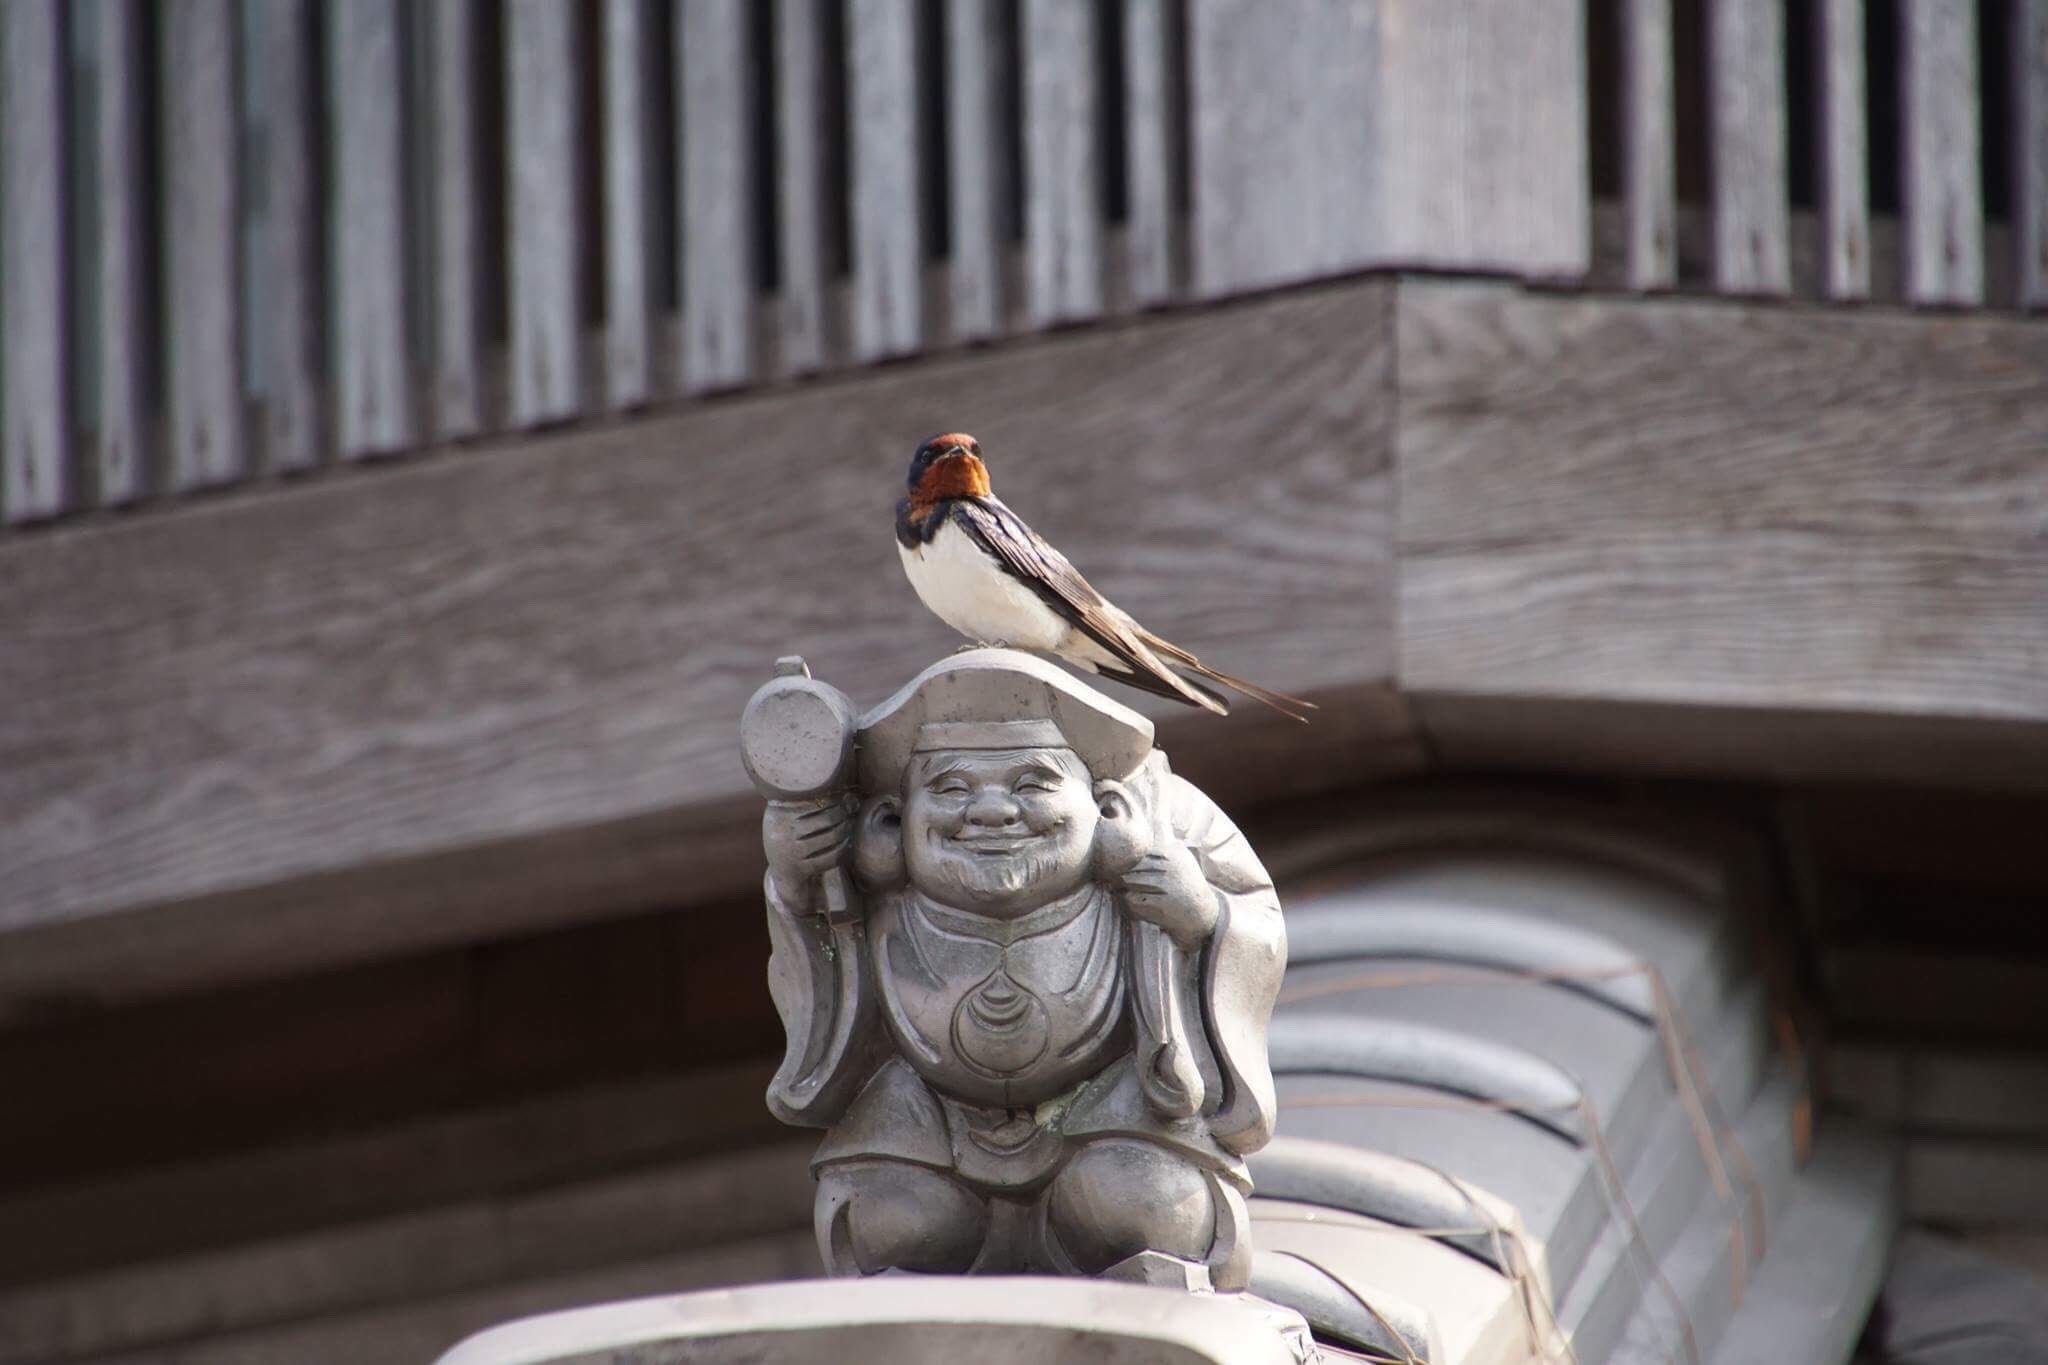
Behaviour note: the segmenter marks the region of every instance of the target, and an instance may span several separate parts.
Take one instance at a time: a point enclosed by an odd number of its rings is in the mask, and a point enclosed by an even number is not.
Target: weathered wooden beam
[[[549,0],[511,0],[505,7],[507,117],[505,131],[510,184],[508,211],[510,278],[510,405],[513,424],[529,427],[578,415],[584,397],[582,344],[584,223],[578,191],[584,117],[578,74],[583,38],[580,7]]]
[[[1627,281],[1636,290],[1667,289],[1677,282],[1675,53],[1671,0],[1629,0],[1622,11],[1623,176],[1627,229]]]
[[[1029,314],[1034,327],[1090,319],[1102,311],[1104,221],[1098,124],[1103,114],[1099,80],[1094,7],[1057,0],[1023,0],[1022,50],[1024,186]]]
[[[1236,763],[1239,798],[1413,760],[1383,681],[1390,675],[1388,283],[1364,283],[713,404],[675,415],[437,458],[378,476],[186,506],[146,520],[78,527],[0,547],[0,639],[0,866],[0,1013],[41,996],[145,991],[744,888],[758,878],[758,811],[733,756],[733,719],[776,656],[797,651],[856,697],[878,698],[955,642],[901,583],[886,513],[912,444],[930,430],[961,426],[981,436],[1004,494],[1139,619],[1220,664],[1286,690],[1334,691],[1344,704],[1305,727],[1248,713],[1172,732],[1176,764]]]
[[[1378,144],[1383,238],[1379,261],[1534,277],[1578,278],[1591,264],[1585,0],[1526,0],[1505,6],[1478,0],[1382,0],[1380,7]],[[1278,28],[1272,8],[1261,6],[1261,22]],[[1353,167],[1330,165],[1326,174],[1355,174]],[[1263,212],[1285,214],[1283,205],[1261,206]],[[1334,79],[1359,79],[1340,70]]]
[[[1000,7],[991,0],[959,0],[946,11],[950,269],[952,329],[956,341],[982,340],[1001,333],[1005,321],[1004,260],[1007,241],[1004,162],[1008,149],[1002,134]]]
[[[1784,50],[1785,9],[1780,0],[1707,0],[1710,127],[1709,160],[1712,168],[1714,284],[1719,291],[1734,294],[1780,295],[1790,290],[1788,150]]]
[[[924,344],[923,291],[924,198],[918,90],[920,29],[913,0],[848,0],[846,11],[850,157],[849,180],[852,262],[852,347],[855,359],[866,361],[913,353]]]
[[[653,396],[653,325],[655,312],[651,279],[653,240],[650,194],[653,164],[650,89],[658,55],[650,52],[647,0],[605,0],[603,15],[603,204],[605,329],[604,391],[607,405],[618,410],[643,405]]]
[[[754,150],[751,137],[753,72],[748,58],[748,8],[737,0],[691,0],[676,15],[677,68],[681,72],[678,111],[681,122],[680,226],[683,323],[682,382],[687,392],[732,388],[751,379],[756,367],[755,311]]]
[[[1125,129],[1127,197],[1127,274],[1132,300],[1141,306],[1166,302],[1180,289],[1182,209],[1185,195],[1181,157],[1184,111],[1182,32],[1174,17],[1185,12],[1165,0],[1130,0],[1123,14],[1126,79],[1125,109],[1107,111],[1110,118],[1122,117]]]
[[[1899,5],[1901,68],[1900,110],[1902,151],[1900,173],[1906,268],[1904,294],[1911,303],[1971,305],[1984,301],[1983,207],[1979,163],[1977,40],[1976,6],[1923,3]]]
[[[482,286],[483,231],[479,205],[482,148],[477,105],[478,28],[476,7],[467,0],[434,0],[429,20],[430,48],[426,58],[429,70],[432,166],[433,381],[430,406],[434,434],[441,439],[473,436],[483,429]]]
[[[1489,703],[1496,715],[1507,701],[1756,709],[1825,718],[1865,716],[1862,734],[1966,722],[1985,738],[2034,736],[1994,768],[2041,767],[2040,728],[2048,724],[2048,553],[2038,529],[2048,510],[2048,465],[2039,460],[2039,433],[2048,422],[2048,328],[1994,317],[1927,323],[1912,316],[1534,296],[1500,287],[1413,282],[1399,294],[1401,682],[1416,693]]]
[[[13,523],[48,517],[65,510],[75,500],[67,354],[70,325],[67,290],[69,248],[65,207],[68,195],[63,74],[66,66],[65,7],[56,0],[20,0],[0,8],[0,421],[0,518]]]
[[[1295,6],[1290,24],[1275,24],[1267,0],[1200,0],[1188,7],[1195,291],[1212,297],[1359,267],[1372,261],[1378,242],[1383,161],[1376,124],[1380,27],[1365,7],[1313,3]]]
[[[1386,0],[1374,5],[1315,0],[1288,6],[1284,23],[1268,0],[1202,0],[1188,7],[1196,287],[1200,294],[1215,296],[1377,265],[1421,265],[1532,276],[1582,276],[1590,261],[1584,7],[1580,0],[1491,5],[1467,0]]]
[[[261,194],[246,203],[248,230],[245,313],[251,331],[249,387],[261,401],[264,462],[272,470],[299,471],[318,463],[326,447],[317,364],[323,300],[316,246],[320,236],[322,186],[317,182],[322,150],[315,146],[314,30],[320,16],[307,0],[279,0],[275,3],[243,5],[244,49],[252,68],[244,73],[253,106],[247,112],[265,172]],[[345,326],[363,320],[361,307],[352,305]],[[396,115],[390,121],[391,153],[395,154]],[[360,355],[350,371],[354,380],[362,378]],[[359,434],[357,423],[347,423],[352,438]]]
[[[326,8],[326,37],[333,134],[333,178],[328,235],[333,247],[335,285],[330,300],[334,352],[336,448],[341,459],[397,452],[411,445],[415,435],[407,306],[405,195],[399,46],[402,14],[395,0],[352,0]]]
[[[169,434],[169,484],[177,491],[234,481],[246,473],[237,307],[240,241],[238,227],[238,150],[234,112],[235,18],[231,0],[166,0],[160,15],[160,73],[166,190],[165,317]]]
[[[825,368],[838,354],[832,305],[832,206],[827,151],[828,127],[833,116],[827,101],[825,26],[819,0],[776,0],[774,67],[777,75],[776,142],[780,260],[780,297],[779,364],[784,374],[803,374]]]
[[[2028,309],[2048,308],[2048,0],[2014,0],[2009,43],[2013,100],[2013,132],[2012,221],[2014,225],[2019,304]]]
[[[1865,71],[1865,0],[1824,0],[1816,11],[1816,88],[1818,92],[1822,285],[1828,297],[1846,300],[1868,298],[1872,286],[1868,172],[1868,106]]]
[[[147,247],[143,239],[144,193],[141,171],[145,131],[140,87],[146,56],[138,0],[99,0],[81,9],[73,33],[85,51],[94,114],[77,147],[89,138],[92,151],[91,192],[95,207],[91,222],[77,225],[92,291],[81,315],[81,361],[93,378],[85,422],[92,428],[99,504],[110,507],[138,499],[148,490],[151,475],[145,403],[146,368],[159,360],[147,354]]]

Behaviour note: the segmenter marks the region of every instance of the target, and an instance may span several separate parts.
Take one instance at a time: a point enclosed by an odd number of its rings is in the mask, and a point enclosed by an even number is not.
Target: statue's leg
[[[990,1218],[986,1200],[949,1175],[905,1162],[877,1159],[830,1164],[819,1171],[814,1217],[819,1246],[829,1274],[836,1276],[872,1275],[887,1270],[964,1274],[980,1254]]]
[[[1054,1258],[1084,1274],[1095,1274],[1143,1251],[1152,1251],[1207,1265],[1217,1289],[1241,1289],[1249,1280],[1248,1214],[1242,1197],[1223,1180],[1167,1148],[1137,1139],[1107,1138],[1089,1142],[1069,1159],[1048,1190],[1044,1207],[1045,1227]]]

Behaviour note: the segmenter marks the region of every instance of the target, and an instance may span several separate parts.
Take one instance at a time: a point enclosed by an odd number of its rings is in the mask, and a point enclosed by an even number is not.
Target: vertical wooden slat
[[[1028,308],[1036,326],[1095,317],[1102,310],[1102,247],[1104,231],[1098,126],[1099,98],[1094,7],[1066,0],[1023,0],[1024,139]]]
[[[96,433],[98,499],[104,505],[119,505],[146,492],[145,337],[147,275],[142,232],[143,212],[142,139],[145,135],[140,96],[143,54],[138,0],[96,0],[82,13],[91,57],[94,215],[87,249],[93,256],[91,347],[83,362],[91,368],[92,407],[88,418]]]
[[[1822,220],[1823,286],[1829,298],[1864,299],[1870,294],[1867,98],[1865,71],[1865,0],[1819,0],[1815,49],[1818,69],[1820,199]]]
[[[0,420],[4,420],[4,442],[0,442],[0,504],[8,521],[19,522],[50,516],[66,508],[72,496],[68,466],[71,440],[68,411],[64,116],[61,74],[67,62],[62,8],[56,0],[7,0],[0,8],[0,189],[0,363]]]
[[[476,0],[434,0],[431,16],[430,77],[432,188],[433,369],[432,408],[435,435],[445,439],[474,435],[483,428],[480,276],[482,241],[477,201],[481,191],[477,129],[478,63]]]
[[[1508,4],[1391,0],[1383,7],[1380,107],[1370,118],[1380,128],[1382,259],[1557,278],[1582,277],[1591,265],[1586,16],[1583,0],[1517,0]],[[1358,174],[1349,167],[1332,167],[1331,174]]]
[[[507,157],[510,164],[510,407],[515,424],[530,425],[575,416],[582,403],[580,330],[583,316],[583,240],[578,173],[582,120],[577,78],[582,38],[578,7],[560,0],[506,0]]]
[[[652,395],[650,241],[649,63],[646,0],[605,0],[603,15],[603,173],[605,253],[605,386],[608,405],[617,410],[644,404]]]
[[[917,351],[924,340],[921,267],[924,225],[922,195],[922,153],[918,115],[919,30],[916,0],[847,0],[850,167],[853,273],[852,348],[856,359],[870,360]]]
[[[1625,0],[1622,16],[1623,173],[1627,236],[1627,281],[1634,290],[1671,288],[1677,279],[1674,54],[1671,0]]]
[[[819,0],[776,0],[777,146],[780,265],[779,363],[786,374],[815,372],[829,361],[831,349],[828,270],[830,229],[826,148],[826,58]]]
[[[2018,301],[2023,308],[2048,308],[2048,0],[2015,0],[2012,32],[2010,38],[2014,98],[2012,215],[2017,263]]]
[[[1787,123],[1784,72],[1784,9],[1781,0],[1709,0],[1709,70],[1715,285],[1722,293],[1783,294],[1789,290]]]
[[[239,372],[237,296],[238,262],[238,161],[234,112],[234,26],[231,0],[164,0],[161,11],[163,114],[156,124],[163,139],[166,192],[166,369],[169,416],[169,480],[175,490],[232,481],[246,470]]]
[[[996,28],[1000,12],[992,0],[956,0],[946,12],[947,26],[949,231],[951,246],[951,315],[954,338],[964,341],[989,338],[1001,332],[1004,320],[1003,265],[1004,180],[1002,158],[1008,154],[1000,135],[998,46]]]
[[[683,384],[691,392],[734,386],[750,378],[754,369],[755,244],[753,227],[752,80],[747,51],[748,19],[744,0],[691,0],[682,6],[676,31],[681,75],[682,177],[680,209],[684,319]]]
[[[345,460],[404,448],[413,438],[405,290],[404,182],[400,140],[399,14],[396,0],[340,0],[329,5],[327,35],[334,136],[332,216],[330,221],[335,287],[331,289],[336,390],[337,454]]]
[[[1188,8],[1193,243],[1191,257],[1196,292],[1211,298],[1370,265],[1382,240],[1381,26],[1373,9],[1319,4],[1298,6],[1285,26],[1271,22],[1272,0],[1192,0]]]
[[[1977,304],[1984,298],[1983,226],[1977,98],[1976,5],[1954,0],[1900,4],[1902,195],[1905,298],[1916,303]]]
[[[1175,296],[1178,225],[1176,208],[1179,187],[1175,184],[1179,69],[1168,26],[1168,0],[1128,0],[1124,13],[1126,68],[1126,134],[1128,267],[1132,300],[1141,305],[1161,303]]]
[[[312,50],[314,14],[308,0],[248,0],[241,9],[248,28],[245,45],[255,69],[248,74],[262,155],[263,179],[251,219],[249,317],[252,368],[260,372],[266,446],[268,464],[274,469],[295,470],[312,466],[320,455],[322,433],[316,363],[320,321],[316,250],[320,204],[315,168]]]

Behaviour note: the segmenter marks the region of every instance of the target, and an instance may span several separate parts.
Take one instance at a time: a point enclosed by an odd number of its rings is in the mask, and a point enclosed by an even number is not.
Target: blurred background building
[[[1744,966],[1804,1087],[1782,1098],[1786,1123],[1878,1135],[1863,1222],[1809,1259],[1869,1262],[1832,1290],[1860,1324],[1896,1220],[2040,1277],[2048,1268],[2048,328],[2029,313],[2048,304],[2048,2],[2021,0],[4,0],[0,26],[0,1361],[413,1359],[501,1317],[611,1297],[811,1272],[805,1139],[776,1131],[759,1100],[779,1037],[763,984],[758,813],[734,748],[740,706],[786,652],[867,703],[955,644],[901,583],[887,520],[910,449],[933,430],[975,432],[1004,495],[1136,616],[1223,666],[1319,702],[1315,723],[1161,715],[1163,742],[1307,896],[1378,885],[1381,827],[1416,849],[1544,844],[1555,813],[1707,859],[1711,900],[1747,924]],[[1484,839],[1424,815],[1483,808]]]

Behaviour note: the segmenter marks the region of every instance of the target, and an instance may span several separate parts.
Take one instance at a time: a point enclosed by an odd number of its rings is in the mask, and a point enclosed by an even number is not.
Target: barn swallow
[[[977,440],[958,432],[935,436],[919,445],[908,470],[908,495],[896,504],[896,534],[906,574],[923,603],[954,629],[977,643],[998,643],[1053,655],[1074,666],[1160,696],[1226,715],[1229,705],[1211,683],[1253,698],[1299,721],[1313,705],[1207,667],[1192,654],[1150,632],[1096,591],[1068,560],[994,496]]]

